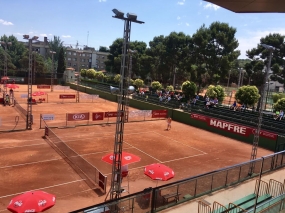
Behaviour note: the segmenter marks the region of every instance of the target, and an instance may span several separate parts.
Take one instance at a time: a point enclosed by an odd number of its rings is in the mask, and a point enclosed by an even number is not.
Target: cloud
[[[108,0],[99,0],[99,2],[106,2]]]
[[[0,24],[8,26],[10,25],[14,25],[12,22],[6,21],[2,19],[0,19]]]
[[[52,36],[54,34],[49,34],[47,35]]]
[[[69,35],[62,35],[63,38],[71,38],[71,36]]]
[[[177,19],[178,20],[180,20],[182,18],[178,16]]]
[[[47,34],[40,34],[40,36],[45,37],[47,37]]]
[[[215,5],[211,3],[206,3],[208,4],[204,5],[204,9],[214,9],[215,11],[219,9],[221,7],[216,5]]]
[[[263,38],[271,33],[271,34],[276,33],[283,35],[285,34],[285,28],[277,28],[275,29],[270,29],[262,31],[260,30],[250,31],[246,31],[242,32],[242,35],[244,36],[236,36],[237,40],[238,40],[239,44],[238,50],[240,50],[241,54],[239,58],[243,59],[246,58],[246,51],[257,47],[257,43],[258,45],[260,42],[260,40],[263,36]]]
[[[177,4],[182,5],[186,4],[185,3],[185,0],[183,0],[178,2],[177,3]]]
[[[189,27],[191,25],[188,23],[186,23],[186,26]]]

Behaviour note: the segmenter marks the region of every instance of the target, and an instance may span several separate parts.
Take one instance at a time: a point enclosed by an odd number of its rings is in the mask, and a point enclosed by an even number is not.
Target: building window
[[[102,56],[102,59],[106,58],[104,57],[106,56]]]
[[[76,52],[74,52],[73,55],[76,55]]]
[[[69,62],[71,59],[72,58],[68,58]]]
[[[82,56],[85,57],[85,53],[83,53]]]
[[[73,58],[73,61],[77,61],[77,58]]]
[[[68,52],[68,55],[71,55],[71,52]]]
[[[71,63],[68,63],[68,66],[71,66]]]

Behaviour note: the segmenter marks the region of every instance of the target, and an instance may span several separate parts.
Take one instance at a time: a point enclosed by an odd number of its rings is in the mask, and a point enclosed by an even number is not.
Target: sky
[[[187,35],[192,36],[204,23],[207,27],[212,23],[216,21],[228,23],[229,25],[237,30],[236,35],[239,45],[237,49],[241,51],[240,59],[246,59],[246,51],[257,46],[261,38],[271,33],[279,33],[285,36],[284,15],[280,13],[242,14],[238,14],[201,0],[91,0],[52,0],[46,1],[24,0],[1,0],[0,27],[0,35],[14,35],[21,41],[24,34],[32,36],[39,36],[39,40],[43,40],[45,35],[49,40],[58,35],[65,45],[71,45],[74,49],[77,41],[81,49],[85,44],[98,50],[100,46],[105,46],[109,47],[115,39],[123,37],[124,21],[112,18],[113,14],[112,9],[117,9],[124,12],[137,14],[139,20],[144,21],[146,24],[132,24],[131,35],[131,41],[143,41],[147,44],[156,36],[162,35],[166,36],[173,32],[183,32]]]

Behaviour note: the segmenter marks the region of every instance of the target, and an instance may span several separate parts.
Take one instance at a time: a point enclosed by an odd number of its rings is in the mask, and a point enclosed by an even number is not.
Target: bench
[[[252,208],[255,204],[255,199],[252,200],[241,205],[239,206],[242,208],[247,210],[248,209]],[[257,204],[259,204],[269,199],[271,199],[272,196],[268,194],[266,194],[262,196],[257,199]]]
[[[175,200],[176,204],[179,200],[179,196],[182,194],[180,193],[174,193],[170,194],[162,195],[163,201],[163,203],[168,203],[169,201],[169,199],[174,198],[174,202]]]

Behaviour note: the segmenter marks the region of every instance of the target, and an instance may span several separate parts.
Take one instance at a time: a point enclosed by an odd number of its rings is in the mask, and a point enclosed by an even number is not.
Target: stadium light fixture
[[[123,18],[124,17],[124,13],[121,11],[117,9],[113,9],[112,11],[113,11],[117,19],[118,18]]]

